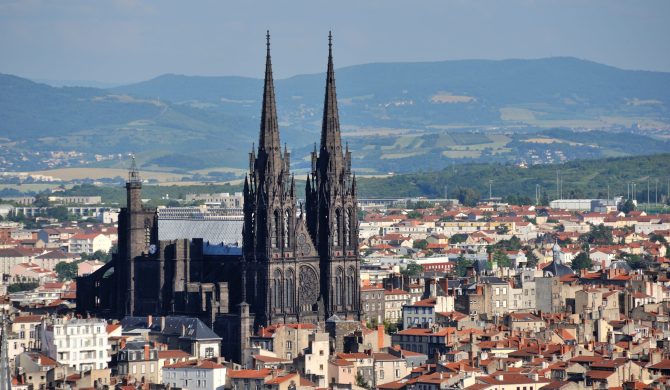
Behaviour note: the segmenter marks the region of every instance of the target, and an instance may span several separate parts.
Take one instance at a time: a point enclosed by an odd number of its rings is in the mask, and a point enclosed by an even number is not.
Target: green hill
[[[436,62],[368,64],[337,69],[338,94],[344,137],[353,151],[355,168],[365,172],[406,172],[472,162],[521,162],[543,164],[574,159],[657,153],[670,150],[666,138],[670,122],[670,73],[624,70],[573,58],[551,58],[534,60],[469,60]],[[140,165],[157,169],[185,170],[247,166],[246,154],[257,137],[262,86],[260,79],[224,76],[216,77],[165,75],[144,82],[108,89],[47,86],[14,76],[0,74],[0,139],[0,158],[11,162],[5,169],[22,170],[83,164],[121,167],[126,162],[119,158],[99,162],[93,155],[137,152]],[[293,150],[295,169],[308,169],[308,154],[318,137],[323,100],[324,74],[310,74],[275,81],[283,141]],[[65,163],[42,157],[54,151],[72,151],[82,155]],[[623,135],[606,136],[613,131]]]
[[[659,155],[572,161],[564,164],[534,166],[527,168],[506,164],[465,164],[438,171],[397,175],[388,178],[360,179],[359,197],[412,197],[417,196],[444,197],[446,187],[450,197],[455,197],[459,188],[471,188],[487,197],[489,188],[489,180],[492,180],[493,196],[506,197],[513,195],[534,198],[536,185],[540,186],[542,192],[550,199],[556,199],[556,178],[559,171],[562,181],[564,198],[606,197],[609,184],[610,196],[625,195],[627,190],[627,183],[638,182],[638,199],[646,199],[647,180],[650,180],[652,192],[658,179],[659,195],[668,193],[667,182],[670,178],[670,154],[657,154]]]

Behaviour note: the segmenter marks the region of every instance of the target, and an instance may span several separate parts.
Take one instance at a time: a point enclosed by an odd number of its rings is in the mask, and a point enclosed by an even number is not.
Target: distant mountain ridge
[[[401,63],[377,63],[345,67],[336,70],[338,98],[343,132],[359,159],[354,162],[358,167],[381,172],[420,165],[422,158],[437,159],[430,169],[461,161],[515,161],[516,142],[536,142],[516,139],[516,134],[555,128],[632,131],[656,138],[655,129],[670,129],[670,73],[626,70],[574,58],[559,57],[533,60],[471,60]],[[257,137],[262,85],[261,79],[232,76],[195,76],[163,75],[143,82],[112,88],[51,87],[14,76],[0,74],[0,136],[13,141],[31,140],[30,147],[39,150],[75,150],[87,153],[118,153],[137,152],[140,163],[171,168],[170,161],[183,161],[190,155],[189,169],[223,166],[244,167],[246,154]],[[275,81],[282,138],[296,153],[296,166],[300,167],[311,145],[318,140],[325,82],[325,74],[306,74]],[[594,152],[590,157],[635,154],[639,152],[617,147]],[[492,133],[501,135],[462,137],[459,132]],[[544,143],[557,141],[550,139],[534,144],[544,154]],[[574,141],[559,140],[565,147]]]

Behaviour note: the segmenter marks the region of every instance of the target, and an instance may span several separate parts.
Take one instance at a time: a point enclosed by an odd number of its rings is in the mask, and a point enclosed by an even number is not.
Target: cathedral
[[[360,296],[356,180],[351,171],[351,154],[341,141],[332,52],[332,39],[330,35],[320,147],[312,153],[303,202],[298,202],[294,176],[290,170],[290,152],[281,148],[268,33],[264,86],[258,147],[249,154],[249,171],[244,182],[242,245],[213,245],[200,239],[158,240],[158,210],[144,207],[141,200],[142,180],[133,163],[126,185],[127,203],[119,215],[119,237],[118,252],[108,264],[89,276],[78,278],[77,309],[80,314],[104,317],[186,315],[200,318],[215,329],[224,340],[240,342],[248,332],[274,323],[322,322],[334,315],[343,318],[360,319]]]

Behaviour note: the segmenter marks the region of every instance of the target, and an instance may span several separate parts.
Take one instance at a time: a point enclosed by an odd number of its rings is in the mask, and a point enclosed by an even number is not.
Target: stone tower
[[[156,210],[145,208],[142,204],[141,197],[142,181],[133,156],[126,184],[127,202],[126,207],[122,209],[119,215],[119,246],[118,250],[120,261],[115,272],[118,278],[117,305],[118,316],[133,315],[137,310],[138,286],[141,286],[141,280],[142,275],[138,275],[136,263],[137,259],[148,254],[153,250],[152,245],[157,242],[157,217]]]
[[[308,226],[317,246],[320,259],[321,285],[321,293],[324,299],[326,317],[336,314],[357,319],[360,317],[358,233],[357,204],[355,178],[351,171],[351,155],[347,147],[343,150],[341,141],[332,50],[332,35],[329,34],[329,48],[320,150],[312,152],[312,174],[307,179],[306,197],[308,210]]]
[[[244,188],[243,268],[243,301],[247,302],[255,316],[255,325],[259,326],[271,323],[304,321],[317,317],[317,301],[319,297],[319,283],[318,258],[302,217],[298,218],[294,178],[290,173],[290,153],[281,150],[271,63],[269,34],[268,32],[264,89],[258,149],[250,153],[249,173],[245,179]]]

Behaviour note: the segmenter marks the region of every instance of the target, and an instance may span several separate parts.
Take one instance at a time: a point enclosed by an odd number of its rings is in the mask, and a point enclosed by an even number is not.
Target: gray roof
[[[161,331],[161,317],[154,317],[150,330],[167,335],[179,335],[181,338],[191,340],[207,340],[218,339],[222,339],[208,327],[198,318],[181,316],[167,316],[165,319],[165,328]],[[137,316],[126,316],[121,321],[122,329],[125,332],[137,329],[149,329],[146,316],[139,317]]]
[[[243,219],[208,220],[166,219],[158,219],[158,240],[165,240],[188,239],[202,238],[205,243],[234,245],[237,244],[241,246]]]
[[[543,269],[544,273],[554,277],[556,276],[561,277],[567,275],[574,274],[574,272],[571,268],[553,260],[550,264]]]
[[[616,260],[611,263],[609,267],[611,269],[621,269],[629,272],[632,271],[632,267],[629,265],[627,261],[623,260]]]

